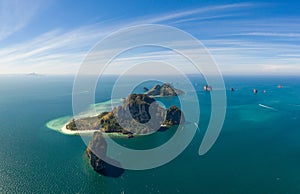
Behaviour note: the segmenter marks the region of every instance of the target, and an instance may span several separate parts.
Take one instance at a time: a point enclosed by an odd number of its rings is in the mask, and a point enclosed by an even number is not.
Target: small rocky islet
[[[107,157],[107,143],[101,132],[94,132],[92,139],[89,144],[88,148],[86,149],[86,153],[89,159],[90,164],[96,172],[102,175],[112,177],[117,177],[121,176],[124,171],[124,169],[120,168],[120,163]]]
[[[184,91],[183,91],[179,89],[174,88],[170,83],[165,83],[161,85],[158,84],[156,85],[145,93],[150,96],[158,96],[163,97],[172,96],[176,96],[184,94]]]

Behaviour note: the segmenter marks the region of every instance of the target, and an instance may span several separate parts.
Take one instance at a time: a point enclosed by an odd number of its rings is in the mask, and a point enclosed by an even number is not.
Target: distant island
[[[176,96],[184,94],[184,91],[175,88],[169,83],[165,83],[161,85],[158,84],[156,85],[145,93],[146,94],[150,96],[157,97],[163,97],[172,96]]]
[[[35,77],[39,76],[43,76],[43,75],[36,72],[32,72],[25,75],[29,76],[33,76]]]

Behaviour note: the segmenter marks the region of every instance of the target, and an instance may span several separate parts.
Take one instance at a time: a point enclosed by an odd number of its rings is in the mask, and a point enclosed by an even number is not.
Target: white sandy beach
[[[63,134],[68,135],[90,135],[97,131],[101,131],[99,130],[77,130],[75,131],[67,129],[66,126],[71,120],[69,121],[62,126],[64,127],[61,127],[58,131],[57,129],[55,130]],[[106,137],[110,136],[111,137],[122,137],[127,138],[128,136],[128,135],[120,133],[115,132],[109,133],[102,132],[103,136]]]
[[[62,117],[49,121],[46,125],[47,127],[51,129],[66,135],[78,135],[87,134],[85,135],[93,134],[93,133],[98,130],[83,130],[73,131],[66,128],[66,125],[71,121],[72,117],[70,116],[64,116],[66,117]]]
[[[68,123],[67,123],[62,127],[60,132],[67,135],[77,135],[88,134],[92,134],[96,131],[100,131],[98,130],[75,130],[77,131],[67,129],[66,126]]]

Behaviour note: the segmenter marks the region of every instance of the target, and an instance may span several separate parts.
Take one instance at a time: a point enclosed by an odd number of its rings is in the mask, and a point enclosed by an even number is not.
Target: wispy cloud
[[[195,17],[183,19],[181,19],[171,22],[173,24],[177,24],[190,22],[199,21],[210,20],[219,19],[233,17],[240,16],[237,14],[221,14],[219,15],[207,16]]]
[[[298,38],[300,37],[300,33],[281,33],[265,32],[248,32],[250,33],[246,33],[232,34],[235,36],[257,36],[274,37],[283,37],[294,38]]]
[[[294,72],[300,69],[295,67],[300,63],[298,59],[300,46],[291,42],[275,42],[265,39],[262,41],[254,37],[259,37],[299,38],[300,34],[296,32],[281,32],[271,26],[266,30],[256,31],[254,29],[249,29],[249,25],[261,25],[257,20],[239,21],[235,23],[231,19],[244,14],[244,9],[250,9],[259,5],[250,3],[238,3],[232,4],[211,6],[169,13],[124,20],[113,21],[83,26],[70,30],[54,29],[29,40],[15,44],[0,47],[0,72],[7,72],[11,73],[24,72],[34,72],[60,74],[75,73],[89,50],[100,40],[116,29],[132,25],[149,23],[174,24],[179,27],[186,24],[192,23],[191,28],[185,30],[189,32],[195,32],[197,36],[197,31],[207,29],[207,35],[203,38],[201,35],[203,42],[208,48],[224,73],[236,72],[263,72],[273,71]],[[8,28],[1,28],[0,35],[0,40],[7,37],[13,33],[27,25],[39,8],[37,4],[29,8],[25,7],[30,13],[24,13],[21,11],[9,21],[0,20],[0,24]],[[165,52],[152,52],[137,56],[119,58],[116,62],[120,65],[133,64],[140,59],[147,60],[158,60],[167,59],[182,66],[182,59],[174,57],[167,51]],[[1,8],[13,7],[19,10],[18,6],[9,5],[6,1]],[[0,13],[3,18],[8,18],[9,13]],[[226,35],[222,37],[216,38],[217,33]],[[211,25],[202,22],[207,20],[211,20]],[[225,19],[226,26],[222,20],[218,19]],[[26,2],[27,6],[31,3]],[[198,21],[197,25],[193,24]]]
[[[19,69],[20,72],[28,72],[41,70],[45,72],[57,73],[70,72],[70,67],[77,67],[87,52],[93,45],[108,33],[103,29],[100,29],[93,25],[90,26],[86,26],[66,32],[60,30],[56,30],[48,32],[28,41],[6,47],[0,50],[0,68],[4,68],[8,69],[9,66]],[[76,68],[73,68],[72,73],[76,72]]]
[[[40,2],[35,0],[21,1],[23,0],[12,0],[8,1],[4,0],[0,0],[0,40],[2,40],[8,37],[12,34],[25,27],[32,19],[36,14],[38,11],[40,7]]]
[[[156,23],[163,22],[180,18],[182,18],[198,14],[209,13],[214,12],[227,11],[235,9],[239,9],[247,7],[251,7],[255,5],[256,4],[246,3],[237,3],[235,4],[231,4],[219,5],[203,7],[195,9],[188,10],[174,13],[170,13],[163,15],[156,16],[149,19],[145,19],[144,22],[147,23]]]

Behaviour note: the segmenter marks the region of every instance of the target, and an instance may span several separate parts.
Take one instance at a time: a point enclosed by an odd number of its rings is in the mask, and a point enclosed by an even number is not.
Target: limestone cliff
[[[182,125],[185,121],[185,120],[184,116],[181,110],[177,107],[173,105],[172,107],[171,105],[171,107],[167,109],[167,112],[166,117],[164,121],[164,125],[170,126],[175,125],[179,125],[181,121]]]
[[[87,149],[86,148],[86,153],[89,159],[90,163],[94,170],[100,174],[105,175],[103,176],[117,177],[121,176],[124,171],[125,170],[121,168],[121,164],[114,160],[110,159],[107,155],[107,145],[106,141],[101,132],[95,132],[91,140]]]
[[[156,85],[148,91],[146,93],[147,95],[152,96],[177,96],[185,93],[182,90],[176,89],[170,84],[169,83],[165,83],[161,85],[158,84]]]

